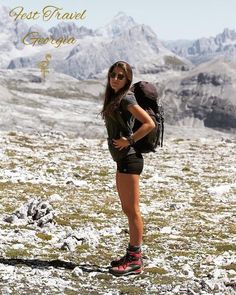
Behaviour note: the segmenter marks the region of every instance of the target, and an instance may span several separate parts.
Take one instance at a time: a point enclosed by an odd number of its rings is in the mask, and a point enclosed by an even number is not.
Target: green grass
[[[7,258],[20,258],[24,257],[23,258],[31,256],[31,252],[27,249],[17,249],[9,248],[5,250],[4,253]]]
[[[36,233],[36,236],[40,239],[44,241],[50,241],[52,238],[52,236],[48,234],[40,232]]]

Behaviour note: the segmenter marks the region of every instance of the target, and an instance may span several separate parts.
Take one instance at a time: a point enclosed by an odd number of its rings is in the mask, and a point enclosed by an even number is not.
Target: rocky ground
[[[236,294],[236,186],[235,147],[236,139],[230,135],[217,133],[217,135],[201,134],[196,130],[189,130],[180,135],[167,135],[164,147],[154,154],[145,155],[145,168],[141,181],[141,208],[145,225],[143,250],[145,269],[141,275],[117,278],[108,273],[108,266],[111,259],[123,254],[128,240],[127,222],[122,213],[116,192],[114,179],[115,167],[108,153],[105,139],[98,140],[77,138],[69,138],[62,133],[41,133],[29,134],[17,132],[1,132],[0,137],[0,217],[0,295],[41,294],[64,294],[71,295],[104,294],[108,295],[155,294],[161,295],[184,294],[206,294],[229,295]]]

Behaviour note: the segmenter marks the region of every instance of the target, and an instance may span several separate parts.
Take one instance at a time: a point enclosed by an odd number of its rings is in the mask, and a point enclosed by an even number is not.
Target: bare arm
[[[129,107],[128,105],[128,110],[136,119],[142,123],[142,124],[138,130],[133,134],[133,138],[135,142],[139,140],[149,133],[155,126],[154,122],[153,121],[146,111],[142,109],[139,105],[130,105]],[[118,148],[120,150],[124,148],[129,146],[129,141],[124,137],[119,138],[121,139],[113,140],[113,142],[116,148]]]

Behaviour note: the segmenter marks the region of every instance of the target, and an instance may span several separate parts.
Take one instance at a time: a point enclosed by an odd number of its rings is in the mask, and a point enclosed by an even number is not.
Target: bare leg
[[[122,209],[128,218],[129,227],[130,241],[130,245],[134,246],[138,246],[142,244],[143,228],[143,223],[139,206],[139,182],[140,176],[135,174],[128,174],[116,172],[116,183],[119,196],[121,201]]]

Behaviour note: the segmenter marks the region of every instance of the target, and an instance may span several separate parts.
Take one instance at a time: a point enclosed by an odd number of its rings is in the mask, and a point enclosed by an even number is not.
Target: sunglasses
[[[118,74],[114,72],[111,72],[109,76],[109,77],[113,79],[117,77],[118,80],[122,80],[126,77],[122,74]]]

